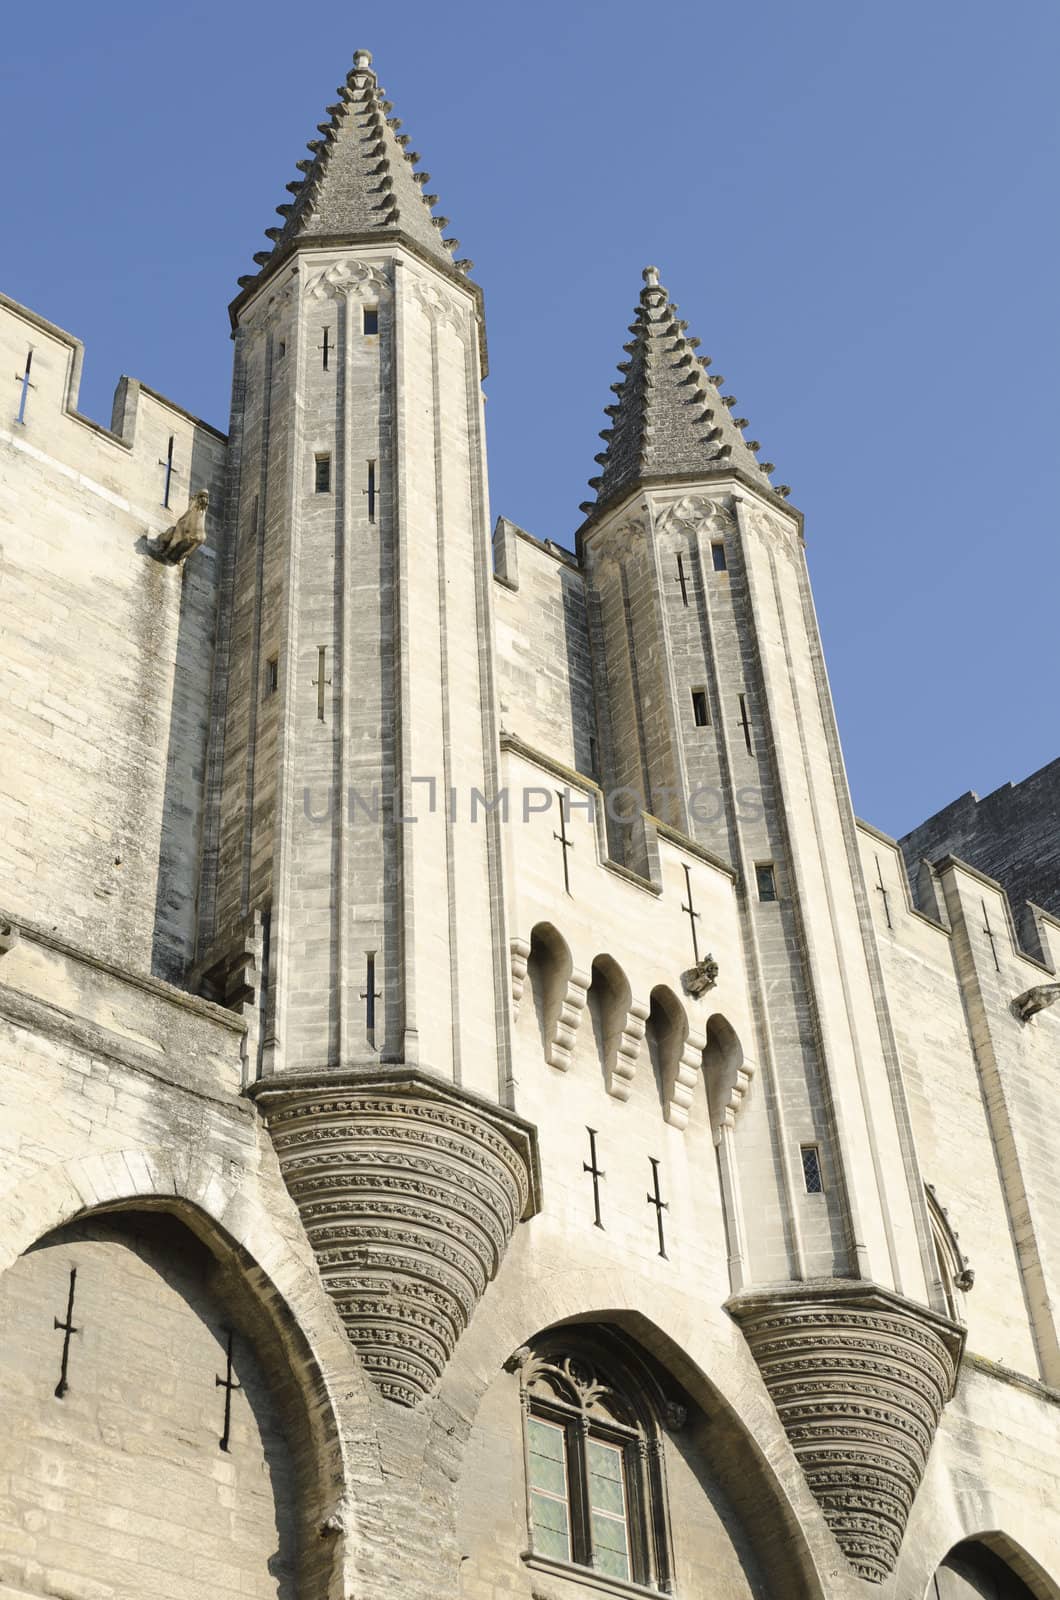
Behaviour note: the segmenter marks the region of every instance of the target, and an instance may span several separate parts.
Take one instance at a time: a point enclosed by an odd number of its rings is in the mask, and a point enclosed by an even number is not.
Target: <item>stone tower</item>
[[[502,1105],[511,1067],[499,824],[488,803],[496,788],[497,736],[490,650],[491,587],[481,385],[485,346],[481,298],[423,187],[430,181],[372,71],[370,54],[360,51],[274,230],[231,310],[235,349],[227,517],[231,564],[222,604],[222,666],[202,907],[203,971],[222,999],[255,963],[255,1059],[247,1062],[293,1191],[351,1333],[392,1394],[430,1385],[474,1302],[464,1277],[482,1290],[529,1199],[526,1136],[466,1099]],[[469,1258],[425,1267],[406,1242],[403,1277],[397,1236],[441,1221],[463,1231]],[[406,1119],[434,1152],[433,1188],[390,1171],[411,1134]],[[357,1197],[378,1196],[377,1178],[397,1194],[386,1221],[367,1222]],[[448,1120],[451,1148],[440,1164],[432,1127]],[[483,1163],[489,1189],[474,1204],[464,1192]],[[322,1166],[314,1131],[325,1127],[331,1159]],[[397,1096],[389,1122],[383,1097]]]
[[[482,392],[483,304],[366,54],[360,51],[231,310],[235,370],[228,435],[129,377],[120,380],[109,429],[78,411],[79,341],[1,296],[0,540],[0,1593],[85,1600],[598,1600],[601,1595],[763,1600],[1051,1600],[1060,1593],[1060,1192],[1057,1173],[1060,930],[1055,895],[1059,763],[979,803],[967,795],[897,844],[852,813],[804,558],[803,526],[657,275],[646,269],[584,518],[567,548],[499,519],[489,542]]]

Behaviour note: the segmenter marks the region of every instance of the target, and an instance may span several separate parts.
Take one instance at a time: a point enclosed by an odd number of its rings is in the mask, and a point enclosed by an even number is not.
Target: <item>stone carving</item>
[[[497,1272],[517,1221],[536,1210],[534,1134],[530,1126],[506,1112],[489,1110],[440,1080],[404,1068],[368,1077],[261,1081],[252,1091],[266,1118],[286,1184],[297,1205],[323,1281],[366,1368],[387,1398],[412,1407],[433,1390],[487,1283]]]
[[[709,953],[681,976],[686,993],[697,999],[715,987],[719,971],[718,962]]]
[[[405,281],[411,296],[434,321],[449,322],[460,334],[467,331],[469,306],[455,295],[445,291],[433,282],[406,275]]]
[[[1027,1022],[1039,1012],[1053,1005],[1060,997],[1060,983],[1049,983],[1030,988],[1013,1000],[1013,1011],[1023,1023]]]
[[[735,526],[731,500],[700,495],[685,495],[661,510],[657,519],[657,529],[664,534],[679,531],[723,532],[732,530]]]
[[[955,1324],[876,1286],[832,1282],[824,1290],[741,1296],[726,1307],[740,1325],[811,1488],[839,1544],[854,1570],[863,1578],[879,1584],[894,1570],[911,1506],[921,1480],[941,1411],[952,1394],[963,1344],[963,1331]]]
[[[676,1064],[665,1113],[667,1123],[682,1130],[687,1127],[695,1089],[701,1073],[703,1052],[706,1045],[706,1038],[700,1033],[689,1031]]]
[[[517,1016],[520,1003],[524,992],[530,949],[529,942],[520,938],[513,938],[510,942],[511,983],[513,1006],[513,1019]]]
[[[742,517],[750,529],[787,553],[791,553],[794,549],[797,536],[796,529],[781,516],[768,511],[761,506],[741,499]]]
[[[205,518],[209,503],[209,491],[203,488],[193,496],[186,510],[172,527],[159,535],[154,543],[154,553],[161,559],[171,564],[180,564],[204,543],[206,538]]]
[[[355,298],[386,298],[391,292],[391,282],[382,270],[362,261],[343,260],[334,263],[312,277],[306,285],[305,298],[315,300],[337,297],[344,293]]]
[[[954,1287],[963,1293],[970,1291],[975,1281],[975,1273],[961,1247],[958,1234],[951,1221],[948,1210],[940,1201],[935,1186],[929,1182],[924,1184],[929,1197],[929,1208],[936,1233],[936,1242],[948,1269]]]
[[[20,940],[20,933],[14,924],[8,921],[0,921],[0,958],[16,947]]]
[[[571,972],[546,1044],[546,1061],[552,1066],[564,1071],[568,1070],[571,1062],[571,1055],[582,1015],[585,1010],[590,979],[588,975],[575,969]]]
[[[607,1091],[622,1102],[629,1100],[638,1063],[650,1008],[641,1002],[633,1000],[630,1004],[622,1031],[618,1040],[613,1061],[607,1075]]]

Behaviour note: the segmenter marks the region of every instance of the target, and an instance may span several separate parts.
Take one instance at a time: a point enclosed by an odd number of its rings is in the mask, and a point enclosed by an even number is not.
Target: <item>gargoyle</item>
[[[700,997],[715,986],[719,970],[718,962],[709,953],[681,976],[687,993],[696,998]]]
[[[1032,987],[1013,1000],[1013,1010],[1022,1022],[1027,1022],[1040,1011],[1054,1004],[1060,997],[1060,981]]]
[[[205,519],[209,501],[209,491],[203,488],[194,495],[185,511],[173,526],[158,537],[153,550],[158,558],[174,565],[182,563],[206,541]]]

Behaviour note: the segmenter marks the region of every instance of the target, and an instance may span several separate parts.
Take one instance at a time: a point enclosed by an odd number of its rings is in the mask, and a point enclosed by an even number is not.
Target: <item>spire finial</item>
[[[650,288],[659,288],[659,275],[658,268],[650,264],[643,269],[642,276],[645,284]]]
[[[355,70],[371,71],[372,63],[372,55],[370,51],[363,49],[359,49],[354,52],[353,63]]]

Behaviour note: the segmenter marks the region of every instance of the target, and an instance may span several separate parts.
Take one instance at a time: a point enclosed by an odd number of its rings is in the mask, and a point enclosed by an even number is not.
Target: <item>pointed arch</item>
[[[749,1081],[750,1067],[745,1058],[741,1042],[736,1032],[724,1016],[717,1012],[708,1020],[703,1058],[703,1073],[707,1094],[711,1125],[716,1143],[720,1142],[723,1127],[732,1126]]]
[[[994,1531],[963,1540],[952,1548],[930,1579],[924,1600],[1056,1600],[1060,1591],[1025,1551],[1004,1533]]]
[[[70,1224],[131,1212],[169,1213],[204,1245],[222,1272],[243,1297],[247,1316],[269,1348],[273,1368],[294,1389],[304,1430],[303,1525],[315,1533],[327,1522],[343,1530],[355,1516],[346,1489],[352,1478],[346,1461],[350,1449],[376,1451],[368,1385],[315,1272],[299,1255],[262,1206],[254,1203],[211,1162],[178,1156],[162,1147],[107,1152],[45,1167],[0,1197],[0,1275],[41,1241]],[[305,1541],[323,1593],[341,1585],[348,1555],[342,1535]]]
[[[631,986],[621,966],[609,954],[600,954],[592,962],[590,986],[587,999],[589,1014],[605,1085],[608,1093],[622,1101],[628,1100],[635,1076],[648,1009],[633,1000]]]
[[[567,942],[552,923],[538,923],[532,929],[527,964],[527,970],[544,1058],[548,1064],[564,1071],[570,1067],[571,1055],[589,988],[589,977],[575,968],[573,958]]]
[[[654,1072],[666,1121],[679,1129],[687,1126],[695,1088],[701,1071],[704,1039],[692,1032],[684,1006],[672,989],[660,984],[652,990],[646,1028],[649,1058]]]

